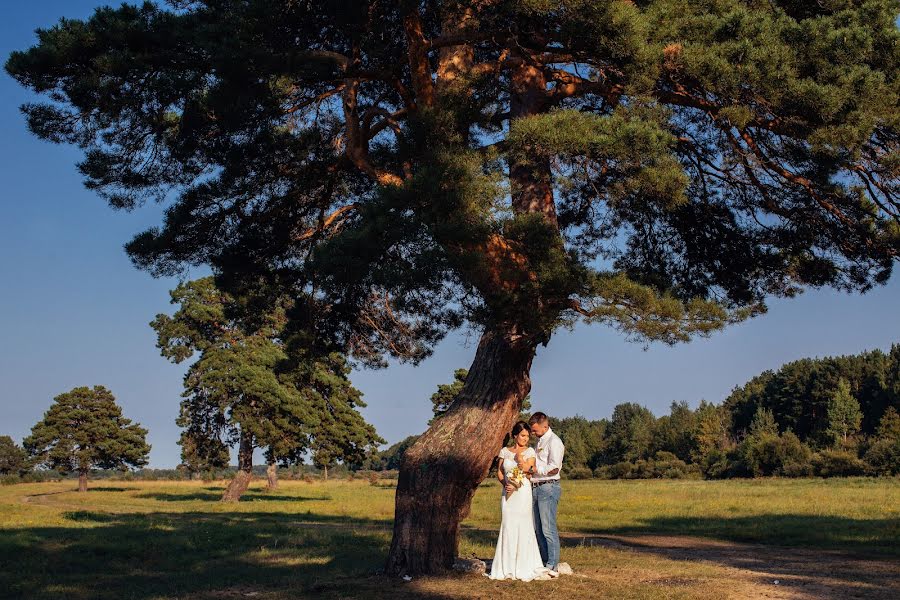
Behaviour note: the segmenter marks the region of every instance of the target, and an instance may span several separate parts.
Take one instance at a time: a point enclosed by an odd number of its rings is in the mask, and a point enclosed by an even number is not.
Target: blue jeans
[[[541,556],[546,567],[553,568],[559,563],[560,553],[560,546],[557,525],[557,512],[561,491],[560,481],[556,480],[551,483],[533,487],[533,508],[535,531]]]

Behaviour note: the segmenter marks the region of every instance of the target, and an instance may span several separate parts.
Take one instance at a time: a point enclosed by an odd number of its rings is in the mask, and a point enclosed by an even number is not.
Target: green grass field
[[[237,506],[218,502],[224,482],[96,482],[88,493],[77,494],[74,482],[0,486],[0,597],[104,599],[219,598],[466,598],[627,598],[752,598],[771,591],[770,597],[900,597],[896,582],[900,567],[900,479],[833,479],[829,480],[678,481],[564,481],[559,523],[565,538],[562,556],[576,571],[576,576],[549,582],[494,582],[475,576],[451,575],[400,582],[378,576],[389,544],[394,492],[388,480],[374,486],[365,481],[302,482],[284,481],[277,493],[266,493],[258,481]],[[499,487],[485,484],[477,493],[459,550],[462,556],[492,557],[499,517]]]

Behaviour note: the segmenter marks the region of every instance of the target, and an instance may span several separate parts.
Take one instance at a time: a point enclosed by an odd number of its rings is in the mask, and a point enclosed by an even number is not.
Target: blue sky
[[[153,278],[133,267],[121,247],[137,232],[159,221],[162,208],[151,205],[132,213],[116,212],[84,187],[74,165],[81,159],[77,150],[40,141],[28,134],[17,106],[33,98],[3,72],[0,77],[0,266],[0,433],[21,442],[58,394],[80,385],[104,385],[112,390],[126,415],[149,429],[152,467],[171,467],[179,462],[177,415],[183,367],[170,364],[159,355],[149,323],[158,312],[170,311],[168,291],[177,281]],[[581,326],[573,332],[560,331],[537,355],[532,373],[534,407],[557,416],[580,414],[592,419],[610,416],[614,404],[628,401],[641,403],[662,415],[672,401],[684,400],[694,406],[702,399],[720,403],[732,389],[758,373],[798,358],[856,353],[900,342],[900,277],[862,297],[827,290],[811,291],[794,300],[772,300],[768,314],[705,339],[673,347],[655,345],[646,350],[605,328]],[[469,365],[478,339],[458,335],[444,340],[433,357],[418,367],[395,365],[383,371],[354,371],[353,382],[364,392],[368,407],[362,411],[389,443],[423,430],[430,415],[429,397],[438,383],[450,381],[454,369]],[[8,3],[0,27],[0,57],[34,44],[34,28],[52,25],[59,17],[85,18],[100,1],[43,0],[29,3]]]

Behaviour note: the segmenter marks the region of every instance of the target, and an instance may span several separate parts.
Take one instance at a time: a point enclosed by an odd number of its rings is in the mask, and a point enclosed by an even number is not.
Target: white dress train
[[[492,579],[516,579],[524,581],[548,578],[548,570],[544,567],[537,542],[534,526],[531,481],[526,479],[524,485],[507,496],[504,488],[501,500],[501,525],[496,549],[490,573],[486,575]],[[514,453],[507,448],[503,448],[500,453],[504,474],[510,471],[517,465]],[[523,459],[535,458],[535,452],[531,447],[522,452]]]

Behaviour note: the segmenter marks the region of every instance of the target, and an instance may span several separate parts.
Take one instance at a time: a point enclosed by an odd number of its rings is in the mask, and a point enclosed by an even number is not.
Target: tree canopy
[[[129,467],[141,467],[147,464],[150,447],[145,441],[147,430],[125,418],[112,393],[102,385],[92,387],[78,387],[54,398],[54,403],[23,441],[23,445],[35,462],[64,473],[76,471],[81,477],[80,490],[85,491],[87,474],[93,469],[125,469]]]
[[[119,209],[175,194],[162,226],[139,234],[127,247],[136,264],[161,275],[201,262],[239,278],[314,291],[328,330],[361,358],[378,362],[383,353],[420,359],[443,334],[467,321],[477,325],[510,319],[541,340],[558,325],[579,319],[609,323],[638,338],[676,342],[762,310],[766,295],[791,295],[810,285],[865,290],[888,279],[900,247],[898,223],[898,9],[891,0],[833,0],[812,4],[784,0],[428,2],[358,2],[318,5],[277,0],[208,0],[102,8],[86,21],[66,20],[40,32],[37,46],[11,55],[5,68],[18,81],[52,100],[24,106],[30,129],[42,138],[81,146],[85,181]]]

